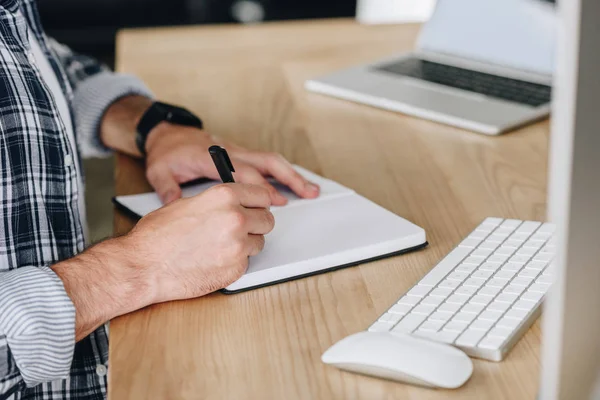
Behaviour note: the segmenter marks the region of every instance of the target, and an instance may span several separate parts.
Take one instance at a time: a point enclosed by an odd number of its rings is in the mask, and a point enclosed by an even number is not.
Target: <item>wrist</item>
[[[78,340],[86,336],[104,323],[118,316],[131,312],[149,305],[154,297],[154,286],[143,268],[138,268],[130,256],[134,251],[128,247],[126,237],[111,239],[92,247],[74,258],[55,265],[52,269],[61,279],[67,293],[75,305],[76,313],[76,336]]]

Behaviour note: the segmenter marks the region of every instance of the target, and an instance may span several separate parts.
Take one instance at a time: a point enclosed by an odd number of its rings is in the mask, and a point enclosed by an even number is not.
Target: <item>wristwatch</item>
[[[148,135],[157,125],[164,121],[179,125],[199,128],[203,130],[203,124],[201,119],[186,109],[176,106],[160,102],[154,102],[143,115],[136,128],[136,145],[142,154],[146,156],[146,151],[145,147]]]

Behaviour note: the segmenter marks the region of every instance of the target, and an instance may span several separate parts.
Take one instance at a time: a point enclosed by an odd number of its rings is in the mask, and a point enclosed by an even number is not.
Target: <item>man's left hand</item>
[[[308,181],[293,169],[292,165],[280,154],[248,150],[211,136],[206,131],[195,128],[176,125],[167,122],[163,122],[154,128],[148,137],[146,144],[147,157],[146,162],[146,177],[164,203],[169,203],[181,197],[180,184],[185,182],[204,177],[212,179],[219,179],[219,175],[207,150],[211,145],[218,144],[226,148],[234,166],[236,182],[261,185],[269,190],[273,205],[283,205],[287,203],[287,199],[281,194],[266,180],[270,176],[288,187],[299,196],[305,198],[316,198],[319,194],[319,187]]]

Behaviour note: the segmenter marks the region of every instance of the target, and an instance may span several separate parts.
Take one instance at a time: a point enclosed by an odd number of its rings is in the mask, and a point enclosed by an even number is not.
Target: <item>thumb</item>
[[[147,179],[157,193],[163,204],[167,204],[180,198],[182,194],[180,186],[167,168],[154,168],[147,171]]]

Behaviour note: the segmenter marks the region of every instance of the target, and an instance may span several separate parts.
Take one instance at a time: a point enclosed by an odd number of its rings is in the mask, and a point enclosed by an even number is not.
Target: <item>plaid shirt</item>
[[[47,38],[42,29],[34,0],[0,0],[0,326],[0,399],[103,399],[106,395],[106,373],[108,350],[108,336],[103,326],[75,345],[75,310],[60,280],[48,266],[82,252],[86,245],[78,208],[78,201],[83,192],[75,163],[80,163],[81,155],[100,155],[108,151],[100,142],[97,133],[103,113],[116,99],[131,94],[151,95],[143,83],[131,76],[114,74],[93,60],[73,53],[67,48]],[[72,121],[61,120],[53,96],[40,74],[30,47],[30,34],[34,35],[58,79],[71,109]],[[72,148],[65,131],[65,124],[73,124],[78,148]]]

